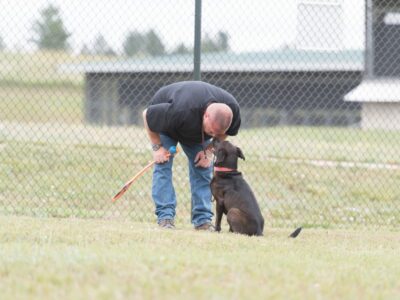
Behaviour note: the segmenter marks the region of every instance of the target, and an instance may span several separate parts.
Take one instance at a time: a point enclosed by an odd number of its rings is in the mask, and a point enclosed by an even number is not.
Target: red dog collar
[[[219,172],[232,172],[237,170],[235,169],[223,167],[220,167],[214,166],[214,171]]]

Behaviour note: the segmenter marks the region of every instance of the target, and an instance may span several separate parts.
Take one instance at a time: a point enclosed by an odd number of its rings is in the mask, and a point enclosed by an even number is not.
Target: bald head
[[[225,133],[229,128],[232,122],[233,114],[231,108],[227,105],[223,103],[211,103],[207,108],[205,112],[203,121],[206,133],[207,133],[213,136]]]

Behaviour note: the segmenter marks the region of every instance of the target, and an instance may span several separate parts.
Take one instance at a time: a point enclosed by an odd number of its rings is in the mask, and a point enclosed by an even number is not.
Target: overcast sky
[[[39,18],[41,10],[50,4],[54,4],[60,9],[62,18],[67,29],[72,35],[69,42],[76,53],[80,50],[84,42],[90,45],[94,38],[101,33],[115,50],[120,51],[123,42],[128,32],[135,30],[143,32],[151,28],[155,30],[169,50],[173,49],[178,43],[183,42],[188,46],[193,46],[194,0],[37,0],[0,0],[0,35],[8,47],[27,50],[32,49],[32,45],[28,41],[32,36],[32,24]],[[299,0],[202,0],[202,32],[214,36],[219,30],[227,32],[230,38],[229,43],[232,50],[237,52],[254,51],[260,51],[294,44],[296,40],[297,16]],[[343,48],[363,48],[364,38],[364,0],[332,0],[343,2]]]

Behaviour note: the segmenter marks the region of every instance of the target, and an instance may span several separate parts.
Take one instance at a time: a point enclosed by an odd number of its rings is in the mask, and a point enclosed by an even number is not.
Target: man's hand
[[[210,167],[212,160],[212,153],[210,150],[206,150],[206,155],[203,150],[199,152],[198,152],[195,158],[194,163],[195,161],[195,166],[198,167],[206,168]]]
[[[163,147],[162,147],[158,150],[153,152],[153,157],[154,161],[158,164],[161,164],[166,162],[169,161],[170,154],[168,150]]]

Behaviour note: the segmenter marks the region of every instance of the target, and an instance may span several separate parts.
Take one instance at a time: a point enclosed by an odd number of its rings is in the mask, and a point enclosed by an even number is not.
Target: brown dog
[[[238,158],[245,159],[241,149],[226,141],[219,142],[215,140],[214,145],[214,151],[216,158],[214,165],[214,176],[211,182],[211,190],[213,195],[216,200],[216,223],[215,227],[216,231],[221,231],[221,225],[222,215],[226,214],[230,232],[234,232],[249,235],[263,235],[264,219],[262,215],[256,199],[250,187],[244,179],[241,173],[237,171],[237,166]]]

